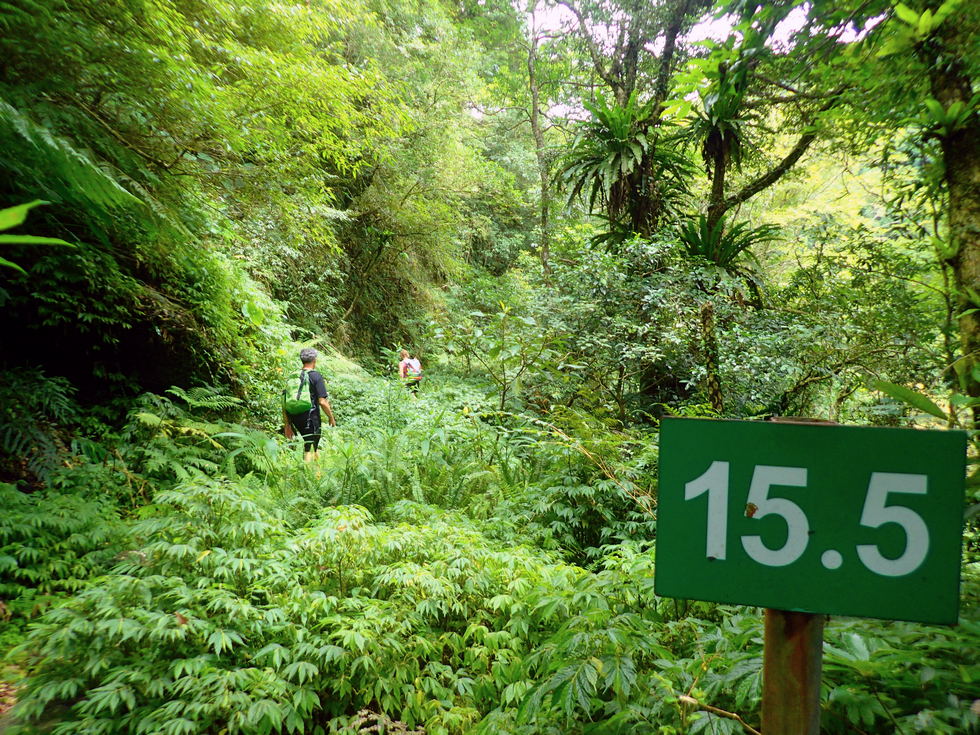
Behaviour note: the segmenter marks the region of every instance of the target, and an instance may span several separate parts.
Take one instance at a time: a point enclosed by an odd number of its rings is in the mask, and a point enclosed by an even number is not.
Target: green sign
[[[655,589],[658,595],[751,605],[787,610],[938,623],[957,622],[963,511],[966,433],[961,432],[693,419],[664,419],[661,429]]]

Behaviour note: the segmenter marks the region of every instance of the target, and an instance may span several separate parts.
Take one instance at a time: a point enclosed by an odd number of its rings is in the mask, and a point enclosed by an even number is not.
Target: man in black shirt
[[[307,376],[312,407],[307,413],[290,415],[283,409],[284,432],[287,439],[292,439],[296,433],[304,438],[304,460],[310,461],[318,456],[318,447],[321,436],[321,422],[320,411],[321,407],[328,417],[330,426],[336,426],[335,420],[323,377],[316,369],[317,351],[311,348],[304,348],[300,353],[303,369],[307,371]]]

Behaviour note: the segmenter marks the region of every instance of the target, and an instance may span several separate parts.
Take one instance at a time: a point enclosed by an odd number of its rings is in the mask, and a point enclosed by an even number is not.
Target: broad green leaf
[[[948,419],[947,414],[926,396],[903,386],[877,379],[873,384],[874,389],[906,403],[924,412],[941,419]]]
[[[923,100],[929,114],[930,119],[937,124],[942,124],[946,118],[946,113],[940,102],[933,98],[930,97]]]
[[[877,58],[883,58],[905,52],[910,49],[914,42],[914,38],[912,30],[907,28],[903,28],[890,37],[876,54]]]
[[[260,326],[264,323],[265,319],[264,311],[251,300],[247,299],[242,303],[241,310],[243,315],[255,326]]]
[[[920,37],[924,38],[932,31],[933,27],[932,20],[933,20],[932,11],[928,9],[925,9],[919,18],[917,32]]]
[[[899,19],[911,26],[918,28],[920,15],[903,3],[898,3],[895,7],[895,12]]]
[[[942,259],[951,259],[957,254],[958,249],[954,243],[948,243],[940,238],[933,236],[931,241],[937,252]]]
[[[963,356],[954,361],[952,365],[954,371],[957,377],[960,389],[963,393],[967,393],[969,378],[971,374],[977,367],[972,360],[965,356]]]
[[[47,237],[23,235],[0,235],[0,244],[18,244],[41,245],[57,245],[61,246],[74,247],[72,244],[60,239]]]
[[[958,393],[953,393],[950,397],[950,403],[958,407],[966,407],[980,405],[980,398],[965,395]]]
[[[26,271],[21,267],[15,263],[4,258],[0,257],[0,266],[11,268],[16,270],[26,275],[27,275]]]
[[[0,230],[5,230],[19,225],[23,223],[29,210],[40,205],[49,203],[42,200],[34,200],[34,201],[24,204],[0,210]]]
[[[932,24],[933,28],[937,28],[949,15],[953,13],[960,4],[962,0],[948,0],[941,5],[935,11]]]

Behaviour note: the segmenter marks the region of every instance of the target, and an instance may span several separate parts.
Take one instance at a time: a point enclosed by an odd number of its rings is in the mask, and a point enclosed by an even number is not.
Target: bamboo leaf
[[[74,247],[72,244],[60,239],[47,237],[24,235],[0,235],[0,244],[17,244],[40,245],[57,245],[61,246]]]
[[[917,27],[920,21],[920,15],[903,3],[897,3],[894,9],[898,18],[910,26]]]
[[[42,200],[34,200],[34,201],[24,204],[0,210],[0,230],[6,230],[17,226],[23,223],[29,210],[40,205],[49,203]]]
[[[926,396],[903,386],[877,379],[873,384],[874,389],[884,393],[896,399],[904,402],[926,413],[941,419],[947,419],[948,415]]]
[[[16,270],[25,275],[27,275],[26,271],[21,267],[15,263],[4,258],[0,257],[0,266],[11,268]]]
[[[919,17],[917,32],[920,37],[924,38],[932,31],[933,27],[932,20],[933,20],[932,11],[926,8]]]

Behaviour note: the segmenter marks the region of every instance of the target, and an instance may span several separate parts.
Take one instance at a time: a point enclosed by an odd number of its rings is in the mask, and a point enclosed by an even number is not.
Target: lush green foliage
[[[420,321],[408,305],[425,302],[425,290],[451,273],[488,217],[510,220],[500,235],[520,227],[522,197],[505,168],[484,157],[464,136],[469,119],[460,109],[466,94],[476,93],[463,33],[453,27],[441,6],[344,6],[329,2],[293,7],[258,0],[215,4],[87,3],[72,5],[14,3],[5,17],[0,52],[0,197],[42,196],[50,201],[35,231],[67,238],[74,250],[24,251],[18,262],[31,274],[12,275],[2,287],[12,324],[4,338],[38,347],[52,341],[92,358],[70,365],[71,377],[103,394],[105,377],[162,391],[176,378],[229,382],[245,395],[259,363],[289,338],[281,317],[308,334],[363,346],[412,332]],[[5,352],[6,362],[33,366],[30,356]]]
[[[0,500],[0,677],[17,682],[17,707],[0,724],[20,733],[389,733],[607,735],[753,732],[760,727],[761,610],[656,597],[657,421],[665,414],[746,418],[795,413],[845,422],[969,430],[970,446],[960,625],[954,628],[835,619],[827,627],[821,725],[828,734],[977,732],[980,634],[980,369],[980,280],[978,111],[980,6],[954,0],[771,3],[591,0],[516,5],[509,2],[193,0],[11,0],[0,17]],[[302,442],[281,440],[277,389],[300,347],[317,345],[339,428],[325,430],[317,462],[304,463]],[[392,369],[401,345],[421,355],[426,373],[417,396],[405,390]]]
[[[21,225],[24,221],[30,209],[42,203],[39,199],[29,203],[0,210],[0,231]],[[9,245],[48,245],[71,246],[68,242],[55,238],[47,238],[28,235],[18,235],[0,234],[0,244]],[[0,258],[0,266],[14,269],[26,275],[26,271],[15,263],[4,258]]]
[[[686,222],[678,235],[690,256],[703,258],[725,269],[734,270],[736,260],[739,256],[751,254],[748,248],[777,238],[777,231],[774,227],[765,225],[752,229],[744,222],[739,222],[726,230],[724,218],[711,226],[703,215],[696,220]]]
[[[0,390],[0,416],[0,455],[9,466],[7,480],[22,479],[26,470],[41,480],[49,481],[61,458],[59,452],[65,448],[65,437],[59,432],[58,427],[72,424],[78,417],[78,408],[73,399],[74,389],[68,381],[59,377],[47,378],[42,370],[30,371],[24,369],[6,372],[4,385]]]
[[[80,591],[89,579],[111,567],[113,557],[122,547],[122,529],[112,502],[98,496],[87,498],[78,495],[55,492],[26,495],[9,484],[1,484],[0,495],[5,511],[0,532],[0,595],[7,602],[4,612],[8,620],[12,617],[23,619],[34,617],[65,595]]]
[[[567,189],[569,200],[584,195],[590,211],[604,210],[611,224],[627,218],[632,226],[637,226],[637,192],[651,192],[654,201],[646,206],[656,207],[656,219],[661,218],[668,206],[675,207],[688,189],[687,181],[693,172],[690,162],[663,140],[657,141],[654,131],[656,108],[653,100],[641,105],[634,92],[623,106],[608,103],[601,95],[594,103],[583,103],[591,116],[569,148],[558,178]]]
[[[372,710],[399,728],[435,733],[494,732],[646,732],[652,722],[668,731],[738,732],[737,722],[701,710],[701,702],[758,722],[761,620],[757,611],[661,599],[653,595],[652,491],[644,477],[655,460],[643,436],[614,435],[583,415],[554,413],[551,423],[493,411],[495,395],[438,369],[416,399],[397,382],[374,378],[349,363],[331,359],[333,402],[349,425],[331,434],[315,465],[259,432],[223,420],[237,402],[208,389],[173,390],[173,399],[147,395],[134,410],[114,463],[75,458],[58,491],[28,496],[4,485],[4,506],[14,509],[0,531],[3,591],[18,631],[27,617],[36,620],[12,659],[30,671],[14,714],[24,732],[53,725],[56,732],[330,732],[373,723]],[[967,707],[980,628],[974,616],[978,579],[968,575],[966,619],[956,632],[842,620],[828,628],[825,722],[829,732],[886,731],[896,720],[931,732],[959,732],[977,722]],[[112,499],[84,500],[83,488],[117,487],[118,502],[130,502],[120,475],[151,489],[151,501],[123,523],[113,520]],[[63,603],[37,617],[56,598]]]

